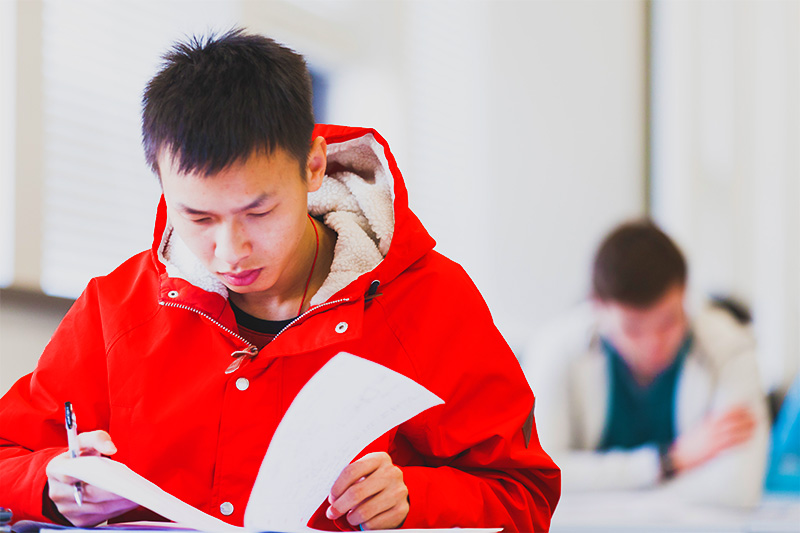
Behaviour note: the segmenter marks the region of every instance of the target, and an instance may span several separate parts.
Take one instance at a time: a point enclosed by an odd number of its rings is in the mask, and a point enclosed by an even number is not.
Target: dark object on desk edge
[[[41,528],[56,529],[69,529],[69,526],[62,525],[45,522],[40,522],[28,520],[21,520],[11,525],[11,529],[12,533],[38,533]]]
[[[135,522],[112,524],[105,526],[82,528],[51,523],[26,520],[21,520],[11,526],[11,533],[38,533],[42,529],[64,530],[66,531],[82,529],[90,529],[98,531],[113,531],[117,532],[132,531],[142,532],[153,531],[161,531],[168,529],[177,533],[188,531],[194,532],[198,530],[187,528],[177,527],[173,522],[164,522],[164,527],[159,527],[158,523],[150,522],[137,525]],[[281,533],[277,532],[263,531],[262,533]]]
[[[13,512],[9,509],[0,506],[0,532],[10,531],[10,527],[9,524],[13,517]]]
[[[159,527],[157,524],[151,523],[137,525],[136,523],[128,523],[112,524],[104,526],[81,528],[51,523],[26,520],[22,520],[10,526],[12,533],[38,533],[42,529],[66,530],[85,529],[91,529],[99,531],[138,531],[159,530],[168,529],[173,530],[177,533],[183,531],[196,531],[189,528],[180,528],[169,522],[165,522],[163,527]]]

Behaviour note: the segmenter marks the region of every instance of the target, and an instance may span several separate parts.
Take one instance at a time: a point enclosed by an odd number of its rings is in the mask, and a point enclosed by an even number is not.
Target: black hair
[[[687,278],[687,265],[683,255],[675,243],[649,219],[622,224],[610,233],[602,242],[596,254],[593,267],[592,280],[594,296],[601,301],[612,301],[630,305],[640,308],[646,308],[658,301],[669,289],[676,285],[685,285]]]
[[[269,156],[277,148],[285,150],[304,168],[308,156],[314,124],[311,79],[304,59],[301,55],[265,36],[249,34],[239,27],[218,37],[212,33],[207,38],[191,37],[185,42],[177,42],[163,57],[164,63],[160,71],[150,80],[143,95],[142,132],[146,161],[159,178],[158,156],[167,149],[177,161],[180,173],[196,172],[206,175],[217,173],[232,163],[244,160],[259,150]]]

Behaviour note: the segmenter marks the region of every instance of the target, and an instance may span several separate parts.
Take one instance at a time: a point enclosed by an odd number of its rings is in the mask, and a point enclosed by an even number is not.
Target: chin
[[[255,284],[251,284],[246,286],[224,284],[229,291],[234,293],[241,294],[247,294],[260,291],[255,286]]]

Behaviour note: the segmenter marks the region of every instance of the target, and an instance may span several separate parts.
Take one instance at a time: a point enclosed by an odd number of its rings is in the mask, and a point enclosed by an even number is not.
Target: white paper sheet
[[[311,378],[292,403],[275,432],[253,488],[244,518],[245,529],[282,531],[302,528],[329,494],[330,489],[341,471],[370,443],[394,427],[431,407],[443,403],[441,399],[414,381],[379,364],[345,353],[340,353]]]
[[[233,526],[199,510],[168,493],[133,471],[125,465],[108,458],[95,456],[83,456],[58,463],[57,473],[75,478],[123,497],[151,510],[168,519],[194,529],[208,531],[231,532],[243,532],[244,528]]]
[[[262,463],[245,512],[244,528],[232,526],[193,507],[166,492],[120,463],[107,458],[86,456],[59,463],[57,472],[99,487],[135,502],[180,525],[207,532],[277,531],[290,532],[312,531],[305,525],[322,502],[326,500],[333,483],[344,468],[370,443],[394,427],[431,407],[443,403],[441,399],[414,381],[383,366],[346,353],[340,353],[332,359],[309,380],[292,403],[277,429]],[[485,533],[500,531],[494,529],[463,529],[464,532]]]

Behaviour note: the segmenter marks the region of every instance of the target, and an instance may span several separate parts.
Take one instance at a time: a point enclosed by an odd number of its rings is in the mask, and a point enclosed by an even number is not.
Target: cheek
[[[307,222],[307,216],[304,212],[302,216],[293,214],[280,213],[275,216],[257,222],[249,227],[248,231],[252,245],[263,252],[280,255],[287,254],[292,255],[302,239]]]
[[[679,349],[686,335],[686,329],[682,325],[678,325],[678,326],[671,328],[669,335],[669,343],[673,349],[671,350],[674,354]]]
[[[250,220],[243,229],[246,233],[246,238],[255,253],[271,255],[282,248],[282,244],[286,238],[288,226],[285,222],[275,217],[269,218]]]
[[[174,230],[190,251],[204,263],[208,263],[209,257],[213,256],[214,250],[213,238],[207,228],[199,227],[192,224],[188,224],[181,222],[173,223]]]

